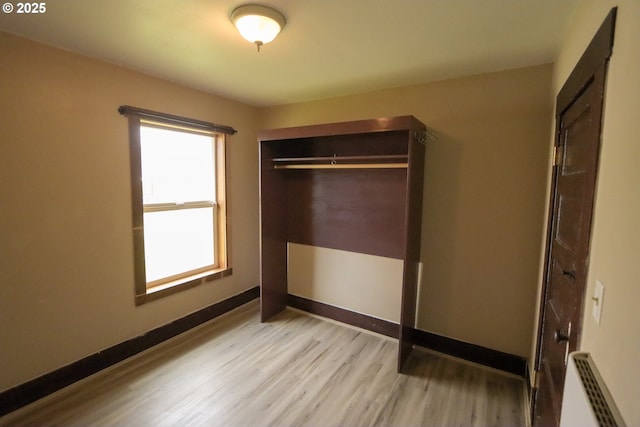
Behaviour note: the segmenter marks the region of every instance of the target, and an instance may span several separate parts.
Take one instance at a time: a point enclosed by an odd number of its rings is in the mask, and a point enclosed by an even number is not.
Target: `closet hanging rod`
[[[361,162],[370,161],[370,163],[374,162],[391,161],[408,161],[408,154],[398,154],[396,155],[363,155],[341,156],[320,156],[298,157],[290,157],[274,158],[271,160],[275,163],[293,163],[312,162],[335,161],[342,161]]]
[[[275,165],[273,169],[404,169],[408,168],[408,163],[353,163],[347,164],[348,163],[337,164],[303,164],[300,163],[296,164],[289,164]]]

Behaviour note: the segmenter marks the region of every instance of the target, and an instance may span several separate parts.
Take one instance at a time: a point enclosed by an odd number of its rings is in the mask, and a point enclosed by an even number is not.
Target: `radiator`
[[[579,352],[574,352],[569,355],[567,367],[560,420],[560,427],[624,427],[625,425],[609,392],[598,371],[592,358],[589,353]]]

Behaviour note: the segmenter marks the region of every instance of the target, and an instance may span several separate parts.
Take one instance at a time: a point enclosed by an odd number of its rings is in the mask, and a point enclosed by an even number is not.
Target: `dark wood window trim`
[[[213,269],[200,272],[175,280],[155,286],[148,286],[145,270],[144,229],[143,219],[144,212],[141,176],[141,149],[140,132],[141,120],[149,120],[186,130],[213,132],[226,135],[232,135],[237,131],[228,126],[158,112],[124,105],[118,108],[119,113],[127,117],[129,126],[130,167],[131,179],[132,214],[132,228],[134,251],[134,275],[135,305],[141,305],[205,283],[220,279],[231,275],[233,271],[231,267],[229,254],[226,203],[226,178],[220,180],[222,183],[218,190],[220,197],[218,201],[223,207],[218,214],[218,248],[221,255],[220,266]],[[216,143],[221,165],[225,170],[226,157],[221,143]]]
[[[136,285],[136,292],[135,299],[136,305],[141,305],[145,303],[159,299],[172,294],[198,286],[202,284],[223,278],[232,275],[232,267],[227,267],[225,268],[209,271],[191,276],[177,281],[154,287],[148,288],[145,287],[144,293],[138,293],[138,288]]]
[[[118,112],[123,115],[129,117],[134,116],[160,122],[181,126],[185,126],[201,130],[212,131],[230,135],[234,134],[237,132],[234,128],[205,121],[178,116],[125,105],[118,107]]]

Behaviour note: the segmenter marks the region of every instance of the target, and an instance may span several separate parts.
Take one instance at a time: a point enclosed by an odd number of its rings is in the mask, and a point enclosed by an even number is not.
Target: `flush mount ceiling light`
[[[233,10],[230,17],[233,23],[244,38],[252,43],[255,43],[259,52],[262,45],[271,42],[283,28],[286,22],[285,17],[278,11],[269,7],[261,5],[250,4],[240,6]]]

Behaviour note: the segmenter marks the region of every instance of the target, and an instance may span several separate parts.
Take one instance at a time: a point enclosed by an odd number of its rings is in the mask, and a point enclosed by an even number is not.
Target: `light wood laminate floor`
[[[271,322],[260,324],[258,302],[254,301],[206,324],[1,419],[0,426],[256,426],[524,426],[523,383],[521,379],[426,351],[414,351],[410,361],[410,375],[396,374],[397,341],[286,309]]]

